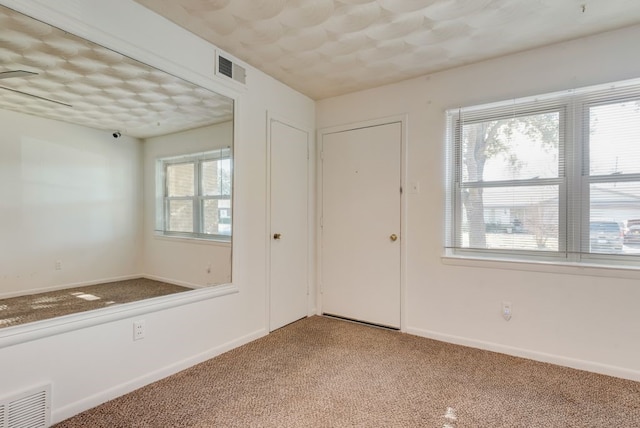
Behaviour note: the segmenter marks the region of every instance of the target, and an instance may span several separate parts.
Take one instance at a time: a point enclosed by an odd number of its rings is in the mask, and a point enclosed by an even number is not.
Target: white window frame
[[[228,200],[230,212],[233,208],[232,200],[233,188],[233,172],[231,171],[231,187],[229,195],[203,195],[201,176],[203,163],[211,161],[219,161],[232,158],[230,147],[211,151],[178,156],[156,159],[156,235],[181,238],[188,238],[224,242],[230,242],[232,237],[232,223],[229,234],[209,234],[204,232],[204,208],[206,200]],[[194,164],[194,196],[168,196],[167,171],[168,167],[181,164]],[[193,232],[181,232],[168,230],[170,202],[175,200],[184,200],[191,201],[193,206]]]
[[[491,261],[546,262],[565,264],[612,266],[636,269],[640,268],[640,255],[589,253],[589,235],[580,231],[589,230],[590,218],[590,184],[629,181],[640,181],[640,173],[599,176],[589,176],[589,107],[640,99],[640,79],[627,81],[483,105],[447,110],[446,206],[445,219],[445,257]],[[462,183],[461,125],[460,120],[461,115],[466,115],[465,123],[482,122],[504,117],[541,113],[548,111],[560,111],[561,138],[559,142],[559,156],[564,160],[559,166],[558,178],[529,179],[525,180],[473,182]],[[499,250],[463,248],[461,242],[462,209],[462,189],[468,187],[495,187],[544,185],[553,184],[559,186],[558,251]],[[512,108],[512,113],[508,116],[503,113]]]

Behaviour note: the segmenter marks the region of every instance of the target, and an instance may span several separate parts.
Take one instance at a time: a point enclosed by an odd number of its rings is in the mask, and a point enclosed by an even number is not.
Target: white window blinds
[[[635,81],[595,88],[588,88],[488,105],[452,110],[448,112],[448,188],[446,246],[449,251],[458,254],[526,258],[547,258],[577,261],[603,257],[636,264],[635,254],[640,255],[640,83]]]

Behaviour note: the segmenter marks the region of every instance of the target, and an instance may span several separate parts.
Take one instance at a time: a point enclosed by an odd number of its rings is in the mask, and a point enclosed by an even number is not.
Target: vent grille
[[[48,385],[28,391],[0,400],[0,428],[45,428],[49,426],[50,422],[50,385]]]
[[[218,54],[217,63],[216,74],[222,76],[229,78],[237,82],[244,84],[246,83],[246,70],[242,67],[234,63],[230,60]]]
[[[224,75],[231,78],[233,77],[232,71],[233,67],[233,63],[229,60],[221,56],[219,58],[219,63],[218,61],[219,66],[218,70],[220,74]]]

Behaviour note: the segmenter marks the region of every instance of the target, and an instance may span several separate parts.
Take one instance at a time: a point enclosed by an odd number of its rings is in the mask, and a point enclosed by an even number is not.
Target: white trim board
[[[238,293],[238,286],[228,285],[215,286],[133,302],[87,311],[5,328],[0,330],[0,349],[18,344],[73,331],[159,311],[184,305],[210,299]]]
[[[445,334],[432,331],[410,327],[406,329],[406,333],[443,342],[480,349],[532,360],[571,368],[630,380],[635,381],[640,381],[640,371],[632,370],[620,367],[584,360],[509,346],[496,343],[472,339],[459,336]]]

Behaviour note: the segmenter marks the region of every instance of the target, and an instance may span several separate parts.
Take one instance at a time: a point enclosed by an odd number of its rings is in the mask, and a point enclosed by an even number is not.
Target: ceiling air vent
[[[216,74],[220,76],[224,76],[242,84],[246,84],[246,70],[242,67],[221,55],[217,55],[217,61]]]
[[[12,396],[0,400],[0,427],[5,428],[47,428],[50,424],[50,397],[51,385],[46,385],[41,387]]]

